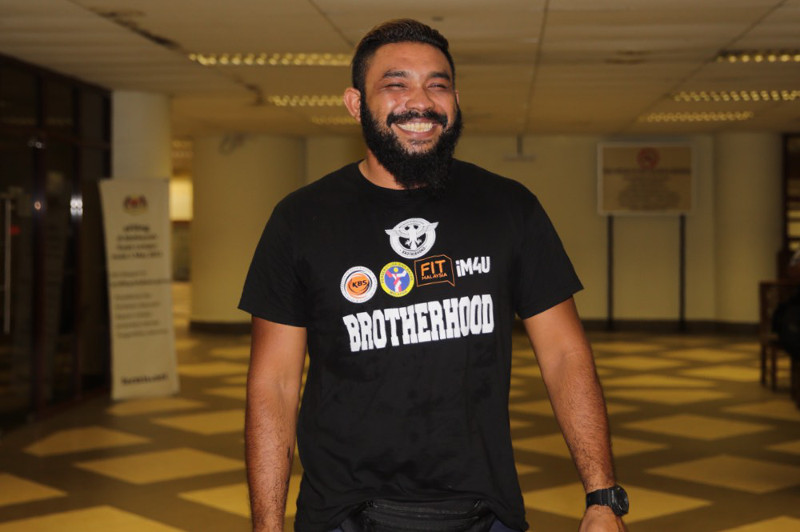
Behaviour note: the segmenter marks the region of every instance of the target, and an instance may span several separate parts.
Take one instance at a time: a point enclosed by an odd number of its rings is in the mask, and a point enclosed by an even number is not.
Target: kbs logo
[[[377,281],[372,271],[365,267],[361,266],[356,266],[346,271],[342,278],[340,285],[341,292],[346,299],[354,303],[362,303],[367,301],[372,298],[377,288]]]
[[[414,262],[415,271],[417,280],[417,286],[422,286],[439,283],[447,283],[455,287],[454,277],[453,262],[451,258],[445,255],[437,255],[423,259],[419,259]]]
[[[401,256],[408,258],[417,258],[426,254],[432,247],[436,238],[436,230],[438,222],[431,223],[424,219],[420,218],[411,218],[397,224],[394,228],[385,230],[386,234],[390,235],[390,244],[393,250]]]
[[[394,297],[401,297],[409,293],[414,285],[414,275],[410,268],[404,264],[399,262],[390,262],[381,270],[380,279],[381,286],[386,293]]]

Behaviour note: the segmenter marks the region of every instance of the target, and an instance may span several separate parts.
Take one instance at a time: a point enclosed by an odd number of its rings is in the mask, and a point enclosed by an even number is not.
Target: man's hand
[[[579,532],[627,532],[627,528],[623,522],[621,517],[616,516],[609,507],[594,505],[587,508],[579,528]]]

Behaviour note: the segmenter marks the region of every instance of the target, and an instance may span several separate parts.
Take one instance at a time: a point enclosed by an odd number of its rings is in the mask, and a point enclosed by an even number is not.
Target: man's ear
[[[349,87],[344,91],[343,100],[345,105],[350,115],[359,122],[361,121],[360,113],[361,97],[361,91],[353,87]]]

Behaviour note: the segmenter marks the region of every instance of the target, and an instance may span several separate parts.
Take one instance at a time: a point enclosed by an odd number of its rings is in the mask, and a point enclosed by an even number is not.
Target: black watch
[[[586,495],[586,507],[594,505],[601,505],[610,507],[615,515],[619,516],[623,516],[629,512],[629,500],[626,492],[620,485],[618,485],[608,488],[596,490]]]

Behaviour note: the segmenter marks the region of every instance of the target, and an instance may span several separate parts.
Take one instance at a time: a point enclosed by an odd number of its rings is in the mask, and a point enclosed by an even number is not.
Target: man
[[[560,242],[536,198],[521,185],[451,157],[462,128],[453,65],[447,42],[437,31],[413,20],[398,20],[376,27],[360,42],[353,60],[353,85],[343,95],[348,111],[361,123],[368,150],[364,160],[345,167],[286,197],[274,210],[255,253],[239,307],[253,314],[252,346],[247,398],[246,451],[254,530],[281,531],[296,435],[304,470],[294,528],[299,531],[364,530],[526,530],[524,507],[513,459],[507,408],[511,362],[511,334],[515,312],[524,321],[556,414],[588,496],[581,531],[624,531],[620,516],[627,510],[627,498],[615,483],[604,400],[572,296],[581,287]],[[310,366],[298,417],[297,412],[306,347]],[[399,288],[387,280],[405,278]]]

